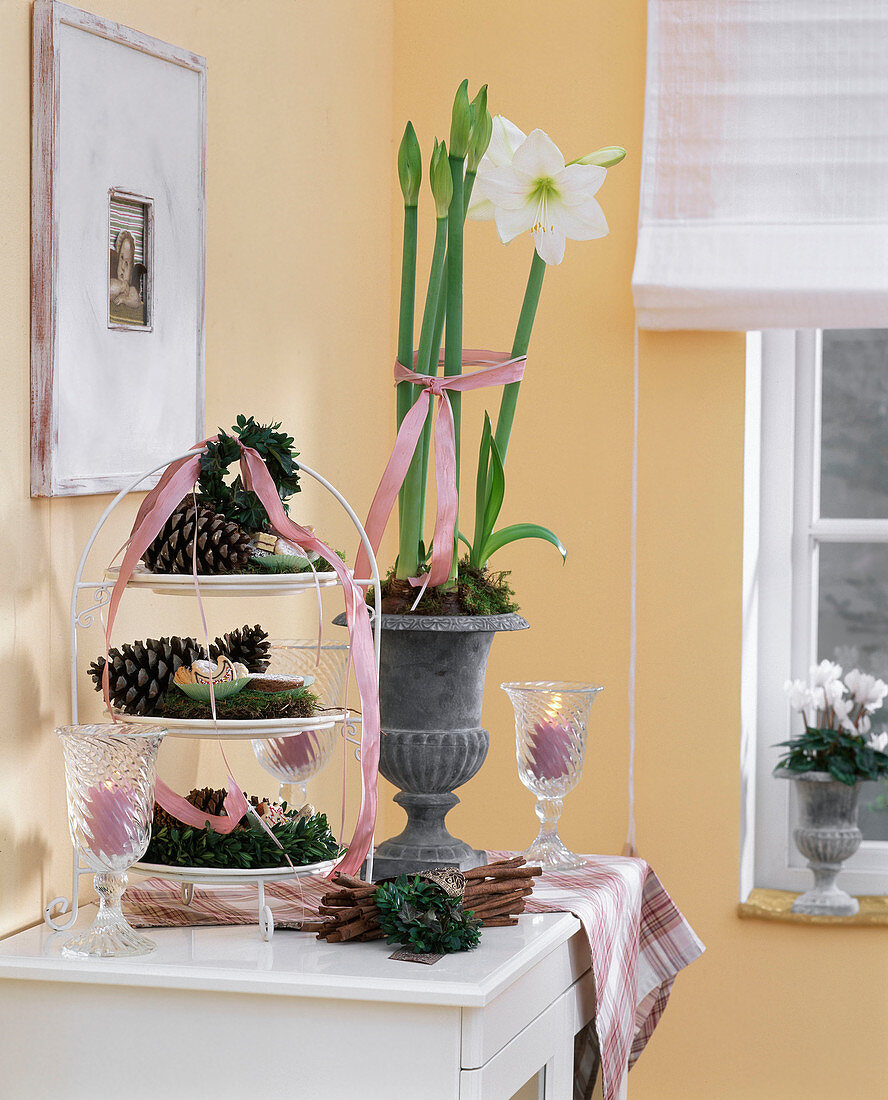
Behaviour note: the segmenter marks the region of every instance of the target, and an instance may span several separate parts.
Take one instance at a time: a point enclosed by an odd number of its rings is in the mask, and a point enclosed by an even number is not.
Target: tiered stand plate
[[[207,576],[197,575],[201,597],[244,595],[252,597],[290,594],[320,587],[335,587],[339,585],[339,578],[333,570],[315,573],[278,573]],[[132,575],[126,587],[143,588],[158,594],[181,595],[194,595],[194,577],[190,574],[155,574],[139,566]],[[113,585],[119,574],[119,567],[112,567],[106,570],[106,577]]]
[[[165,727],[168,731],[168,736],[195,739],[230,740],[251,740],[263,738],[278,738],[311,730],[328,729],[343,720],[343,712],[325,713],[307,718],[287,718],[256,720],[219,720],[216,724],[210,719],[173,719],[147,715],[132,715],[115,711],[115,717],[123,722]]]
[[[131,723],[164,726],[169,736],[199,739],[251,740],[287,736],[314,729],[326,729],[342,722],[344,739],[355,744],[356,719],[335,711],[309,717],[243,721],[175,719],[117,714],[121,719]],[[189,904],[196,886],[219,886],[255,883],[257,887],[259,928],[264,939],[270,940],[274,927],[271,911],[265,901],[265,883],[294,877],[328,872],[335,864],[333,860],[298,868],[230,869],[188,868],[139,863],[130,868],[136,874],[181,882],[183,898]],[[83,550],[72,589],[71,612],[72,662],[71,670],[72,722],[79,723],[78,686],[78,628],[88,628],[107,604],[120,570],[116,567],[106,569],[102,581],[90,582],[82,580],[86,562],[101,528],[120,502],[154,474],[168,466],[167,462],[139,476],[113,499],[102,514]],[[197,576],[201,597],[222,596],[278,596],[340,586],[338,575],[333,570],[315,573]],[[72,896],[52,899],[43,910],[46,924],[59,931],[71,928],[78,915],[79,877],[94,871],[81,865],[74,851]],[[140,589],[164,595],[189,595],[194,593],[193,575],[155,574],[140,566],[128,581],[127,588]],[[369,557],[371,575],[358,582],[379,591],[379,576],[376,558],[359,518],[342,494],[313,469],[297,462],[298,469],[324,487],[346,511]],[[379,669],[380,617],[372,615],[377,674]],[[80,606],[80,595],[87,591],[93,598],[87,606]],[[368,872],[372,872],[373,847],[368,854]]]

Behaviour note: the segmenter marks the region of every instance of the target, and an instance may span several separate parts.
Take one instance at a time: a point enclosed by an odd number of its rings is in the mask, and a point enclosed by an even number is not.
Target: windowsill
[[[860,908],[859,914],[849,917],[841,917],[801,914],[793,913],[790,908],[797,897],[798,893],[771,889],[755,888],[750,893],[747,901],[738,905],[738,916],[744,919],[756,919],[770,921],[778,921],[796,924],[809,924],[851,926],[888,925],[888,895],[858,895]]]

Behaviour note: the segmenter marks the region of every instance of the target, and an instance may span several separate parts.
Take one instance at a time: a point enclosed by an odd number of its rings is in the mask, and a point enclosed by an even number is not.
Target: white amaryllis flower
[[[888,684],[869,674],[864,673],[857,669],[853,669],[847,675],[845,679],[854,701],[865,709],[868,713],[872,713],[881,706],[888,692]]]
[[[842,675],[842,668],[839,664],[831,662],[828,660],[822,660],[819,665],[812,666],[810,670],[811,685],[815,688],[820,687],[839,679]]]
[[[517,126],[503,116],[495,115],[492,121],[492,136],[487,149],[479,165],[467,213],[468,217],[479,220],[489,220],[495,217],[494,205],[487,196],[485,181],[487,173],[494,168],[502,168],[510,166],[516,151],[526,139],[526,134]]]
[[[872,733],[868,742],[869,746],[877,751],[885,753],[888,749],[888,731],[883,731],[878,734]]]
[[[507,166],[496,167],[481,160],[474,188],[481,185],[479,197],[489,200],[500,239],[506,244],[525,231],[531,231],[537,253],[546,264],[557,265],[563,260],[566,239],[587,240],[607,236],[608,227],[603,213],[594,196],[606,178],[606,169],[597,165],[565,164],[564,157],[554,143],[541,129],[532,131],[518,148]],[[473,216],[483,218],[492,215],[475,212]]]

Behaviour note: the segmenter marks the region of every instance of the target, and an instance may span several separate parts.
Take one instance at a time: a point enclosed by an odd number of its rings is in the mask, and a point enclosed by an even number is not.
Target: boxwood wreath
[[[269,530],[268,516],[257,495],[245,488],[239,473],[230,484],[225,480],[229,469],[240,457],[240,444],[254,448],[265,462],[286,511],[288,498],[300,491],[297,453],[293,448],[294,438],[282,431],[280,422],[261,424],[239,413],[230,435],[220,428],[217,440],[208,442],[200,460],[200,468],[198,501],[213,508],[216,512],[250,532]]]
[[[325,814],[317,813],[307,817],[292,817],[284,823],[271,826],[271,831],[284,848],[280,849],[260,826],[248,817],[244,825],[225,835],[216,832],[209,826],[203,830],[182,824],[155,824],[149,846],[143,858],[144,862],[174,866],[203,867],[227,869],[252,869],[287,866],[287,855],[295,866],[302,866],[338,857],[344,850],[334,837]],[[286,811],[288,806],[284,802],[281,807]]]
[[[438,886],[414,876],[402,875],[392,881],[383,883],[375,891],[375,901],[379,911],[378,922],[389,944],[399,944],[415,953],[445,954],[472,949],[478,945],[481,935],[481,921],[475,918],[472,912],[464,910],[461,901],[450,897]]]

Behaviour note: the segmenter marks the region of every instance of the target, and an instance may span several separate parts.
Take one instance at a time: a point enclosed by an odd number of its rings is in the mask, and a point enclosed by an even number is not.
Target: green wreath
[[[209,442],[200,458],[199,501],[249,532],[264,531],[269,527],[268,517],[264,507],[256,494],[245,489],[240,474],[229,484],[225,479],[230,466],[240,458],[240,444],[254,448],[264,460],[287,512],[287,498],[300,491],[298,466],[295,460],[298,455],[293,449],[294,439],[280,430],[280,423],[258,424],[252,416],[245,418],[242,414],[237,416],[231,435],[219,428],[217,441]]]
[[[375,892],[375,899],[379,912],[379,924],[389,944],[399,943],[415,953],[445,954],[475,948],[480,941],[482,923],[469,911],[464,910],[461,901],[450,897],[438,886],[414,876],[402,875],[393,881],[381,884]]]

